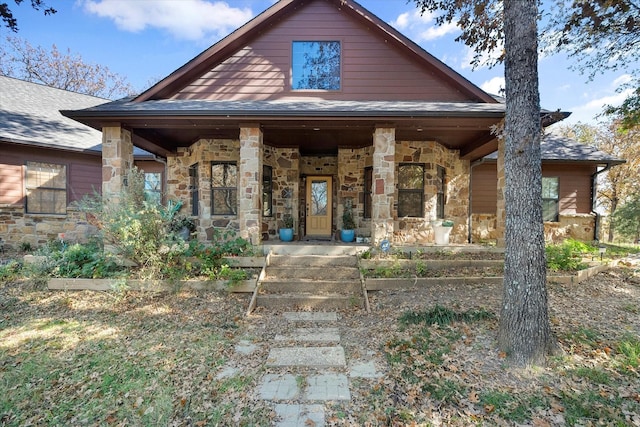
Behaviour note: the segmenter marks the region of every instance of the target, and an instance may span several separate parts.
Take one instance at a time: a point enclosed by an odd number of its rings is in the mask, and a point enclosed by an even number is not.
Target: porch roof
[[[81,110],[63,110],[62,114],[97,129],[115,123],[133,130],[134,144],[155,154],[165,156],[180,146],[188,146],[200,138],[238,138],[240,125],[251,123],[259,124],[263,131],[265,144],[281,147],[299,147],[303,154],[318,155],[335,153],[339,147],[364,147],[372,144],[372,132],[377,125],[396,127],[396,140],[436,140],[451,149],[460,149],[461,156],[473,159],[481,157],[496,149],[490,129],[504,117],[504,103],[465,103],[398,101],[337,101],[315,100],[230,101],[194,100],[152,100],[134,103],[130,98],[117,101]]]

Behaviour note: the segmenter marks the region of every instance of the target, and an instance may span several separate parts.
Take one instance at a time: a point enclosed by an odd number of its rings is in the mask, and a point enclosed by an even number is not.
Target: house
[[[542,160],[543,214],[545,238],[548,241],[558,241],[568,237],[585,241],[600,240],[600,216],[596,209],[596,193],[598,176],[614,166],[623,163],[624,161],[587,145],[550,133],[543,136],[541,143]],[[496,185],[498,152],[495,152],[471,164],[471,241],[475,242],[498,239],[496,210],[498,193]]]
[[[341,216],[346,205],[354,211],[358,235],[370,236],[374,244],[386,239],[395,243],[433,243],[432,220],[445,217],[455,223],[450,239],[461,244],[477,233],[469,227],[484,227],[483,220],[471,221],[472,166],[500,147],[491,129],[504,121],[505,104],[477,87],[352,0],[281,0],[257,17],[205,51],[137,97],[80,109],[66,110],[61,113],[102,132],[103,193],[107,198],[121,191],[126,170],[133,164],[132,147],[139,147],[167,161],[167,197],[182,201],[198,223],[198,239],[210,240],[215,229],[232,229],[255,244],[275,238],[284,216],[292,214],[298,239],[331,239],[341,227]],[[496,208],[486,212],[474,205],[484,215],[495,215],[494,231],[498,237],[504,228],[504,201],[496,200]],[[558,120],[558,115],[542,113],[541,120],[545,127]],[[484,182],[497,193],[498,180]],[[476,165],[472,173],[480,174],[488,166]],[[495,176],[504,176],[500,167]]]
[[[16,248],[25,243],[35,247],[57,237],[60,232],[72,241],[85,240],[93,230],[74,203],[86,195],[101,191],[102,173],[101,133],[61,115],[59,110],[91,107],[109,101],[104,99],[71,92],[0,75],[0,178],[0,239],[4,245]],[[136,148],[135,153],[136,163],[145,173],[150,191],[156,191],[158,195],[162,195],[164,178],[164,164],[156,162],[153,155]]]

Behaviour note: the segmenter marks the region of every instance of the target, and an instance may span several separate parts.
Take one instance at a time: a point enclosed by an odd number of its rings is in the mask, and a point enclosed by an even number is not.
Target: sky
[[[125,76],[135,89],[141,91],[172,72],[273,4],[274,0],[230,0],[226,2],[214,0],[46,0],[47,4],[58,10],[56,14],[48,16],[31,8],[28,1],[17,7],[11,2],[13,14],[18,20],[19,31],[17,35],[33,45],[48,48],[55,44],[58,50],[80,55],[85,62],[105,65],[112,71]],[[575,63],[564,54],[546,55],[539,56],[539,76],[541,108],[573,112],[562,124],[569,125],[579,122],[593,124],[604,119],[597,117],[606,105],[619,105],[626,95],[615,90],[630,77],[621,71],[597,75],[593,81],[571,68]],[[454,25],[437,26],[432,15],[420,15],[413,3],[402,0],[359,0],[360,4],[408,37],[473,83],[490,93],[496,94],[504,84],[503,69],[482,67],[473,69],[469,63],[474,54],[463,43],[453,41],[460,32]],[[3,39],[10,32],[2,28],[0,35]]]

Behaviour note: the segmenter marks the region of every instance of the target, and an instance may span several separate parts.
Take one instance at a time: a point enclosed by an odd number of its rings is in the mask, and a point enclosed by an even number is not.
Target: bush
[[[51,275],[58,277],[87,278],[99,278],[112,277],[118,274],[121,270],[111,256],[104,252],[103,248],[94,243],[86,245],[74,244],[59,251],[52,254],[52,258],[54,262],[54,266]]]
[[[560,271],[575,271],[585,268],[586,264],[582,262],[581,255],[586,252],[595,252],[595,247],[592,251],[589,245],[573,240],[569,239],[560,244],[547,245],[545,249],[548,269],[555,272]]]

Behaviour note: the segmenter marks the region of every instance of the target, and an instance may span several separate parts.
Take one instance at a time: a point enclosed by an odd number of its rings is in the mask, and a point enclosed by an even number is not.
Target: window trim
[[[425,180],[425,176],[426,168],[424,163],[399,163],[397,176],[400,177],[400,169],[404,166],[419,166],[422,170],[422,189],[402,189],[397,185],[398,194],[397,209],[397,214],[399,218],[424,218]],[[400,208],[400,201],[402,193],[409,194],[420,194],[420,215],[401,215]]]
[[[24,208],[26,214],[37,215],[57,215],[66,216],[67,214],[68,200],[69,194],[68,194],[69,180],[69,166],[65,163],[57,163],[26,160],[25,163],[25,174],[24,178],[25,194],[24,198],[25,200]],[[29,186],[29,164],[35,165],[53,165],[61,167],[65,174],[64,187]],[[29,206],[29,193],[35,190],[46,190],[64,194],[64,212],[32,211]]]
[[[273,167],[268,165],[263,165],[262,192],[262,218],[273,218],[274,214],[273,205]],[[269,215],[265,215],[265,210],[268,204],[269,208]],[[267,169],[269,172],[267,175]],[[267,183],[268,182],[268,185],[264,185]],[[268,180],[266,178],[268,175]]]
[[[542,191],[542,208],[543,222],[559,222],[560,210],[560,181],[558,176],[542,176],[542,182],[546,179],[554,179],[556,183],[556,192],[557,194],[555,198],[545,197]],[[545,211],[545,202],[551,202],[555,203],[555,215],[553,220],[549,219],[545,219],[544,215]]]
[[[292,92],[323,92],[338,93],[343,91],[343,51],[344,43],[342,39],[338,38],[327,39],[325,38],[317,39],[310,38],[302,40],[292,40],[290,44],[290,64],[289,87]],[[296,43],[310,43],[313,42],[320,43],[325,42],[329,43],[334,42],[338,43],[340,48],[339,69],[339,88],[337,89],[300,88],[294,88],[294,45]]]
[[[211,161],[210,165],[211,175],[210,179],[211,189],[211,216],[237,216],[238,206],[238,167],[237,162],[233,161]],[[213,187],[213,167],[216,165],[223,165],[227,166],[232,165],[236,168],[236,181],[234,187]],[[236,202],[235,211],[231,213],[216,213],[215,206],[215,199],[214,195],[216,191],[231,191],[235,193],[235,198]]]
[[[191,216],[199,216],[199,163],[195,163],[190,165],[188,169],[189,183],[189,188],[191,207]]]
[[[436,165],[436,188],[437,186],[436,195],[436,219],[445,219],[446,192],[447,187],[446,180],[446,168],[440,165]]]

